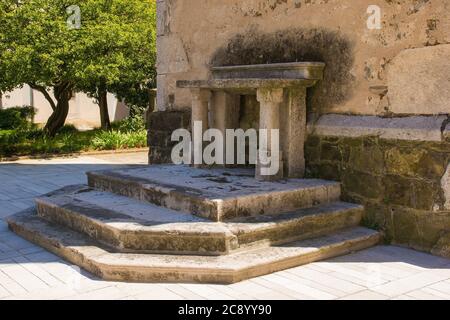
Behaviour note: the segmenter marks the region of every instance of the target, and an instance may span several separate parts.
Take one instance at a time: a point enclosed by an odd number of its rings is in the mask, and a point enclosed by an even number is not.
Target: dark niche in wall
[[[214,54],[211,61],[211,66],[228,66],[252,64],[263,64],[308,61],[318,61],[327,63],[324,75],[324,80],[313,88],[309,89],[308,100],[309,112],[320,114],[328,112],[332,106],[342,103],[350,98],[355,78],[350,72],[354,62],[353,43],[338,32],[319,28],[311,29],[295,28],[269,33],[262,32],[255,27],[251,27],[246,31],[236,35],[223,47],[219,48]]]

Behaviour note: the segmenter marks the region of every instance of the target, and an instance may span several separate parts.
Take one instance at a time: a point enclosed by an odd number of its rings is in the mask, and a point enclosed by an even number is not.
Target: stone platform
[[[36,207],[8,218],[9,227],[16,233],[105,279],[123,281],[148,281],[230,283],[369,247],[379,242],[381,237],[379,233],[359,226],[364,211],[361,206],[339,202],[340,184],[319,180],[285,180],[277,182],[256,181],[253,177],[252,170],[232,169],[196,169],[188,167],[165,165],[89,173],[89,186],[80,185],[67,187],[36,199]]]
[[[139,168],[109,171],[92,172],[88,173],[89,187],[125,196],[210,219],[214,221],[221,221],[236,217],[284,212],[300,208],[304,208],[340,200],[340,183],[321,180],[292,179],[275,182],[259,181],[254,178],[254,170],[248,169],[193,169],[188,166],[158,165]]]

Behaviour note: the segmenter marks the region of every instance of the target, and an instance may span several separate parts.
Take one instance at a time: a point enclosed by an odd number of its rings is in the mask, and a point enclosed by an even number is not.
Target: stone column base
[[[280,153],[279,165],[279,169],[277,173],[273,175],[263,175],[262,172],[264,168],[270,169],[271,165],[263,165],[260,160],[259,157],[259,151],[258,153],[258,157],[256,166],[255,177],[257,180],[264,181],[276,181],[284,179],[284,164],[281,152]]]

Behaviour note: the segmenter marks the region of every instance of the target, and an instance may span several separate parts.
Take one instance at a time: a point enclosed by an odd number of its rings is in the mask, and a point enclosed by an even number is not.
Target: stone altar
[[[285,178],[303,178],[305,171],[304,145],[306,130],[306,100],[307,88],[314,86],[318,81],[322,80],[325,64],[320,62],[296,62],[292,63],[280,63],[260,65],[252,65],[217,67],[211,69],[213,79],[205,80],[177,81],[177,88],[190,88],[192,96],[192,124],[200,120],[203,124],[203,132],[210,128],[218,128],[224,135],[226,129],[237,129],[239,125],[234,114],[238,107],[239,96],[244,95],[255,94],[260,105],[259,124],[259,129],[280,130],[280,144],[281,162],[279,174],[274,176],[263,176],[260,171],[261,167],[257,165],[256,175],[257,179],[273,180]],[[268,147],[269,154],[273,151]]]

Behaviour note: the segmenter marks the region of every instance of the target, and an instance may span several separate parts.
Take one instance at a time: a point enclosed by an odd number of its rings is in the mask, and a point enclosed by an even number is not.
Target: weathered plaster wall
[[[427,114],[450,113],[450,81],[448,76],[450,71],[449,46],[450,40],[450,0],[226,0],[158,0],[158,106],[159,110],[187,108],[190,104],[189,91],[176,89],[175,82],[179,79],[200,79],[209,77],[209,67],[213,64],[261,63],[311,59],[323,60],[328,64],[324,82],[310,93],[309,109],[326,113],[385,114]],[[370,30],[367,26],[369,4],[381,7],[382,21],[381,29]]]

